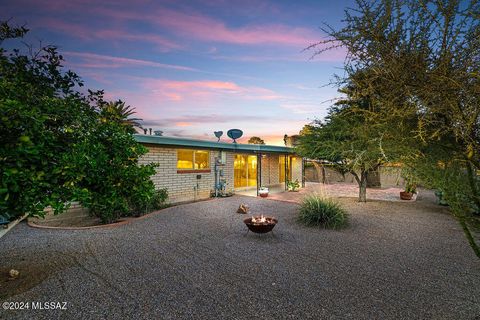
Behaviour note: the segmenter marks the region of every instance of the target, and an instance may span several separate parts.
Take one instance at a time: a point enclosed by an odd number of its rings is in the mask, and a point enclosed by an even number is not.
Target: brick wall
[[[155,185],[156,189],[167,188],[169,196],[168,201],[172,203],[186,201],[190,201],[208,198],[210,197],[210,192],[214,190],[215,180],[215,174],[214,170],[215,158],[219,155],[219,151],[214,150],[210,150],[210,172],[201,172],[177,173],[177,149],[153,146],[147,146],[149,152],[141,158],[140,164],[155,163],[160,164],[156,169],[156,174],[151,178]],[[234,158],[233,153],[227,153],[227,161],[226,165],[222,167],[224,173],[223,177],[226,181],[227,192],[233,190],[233,162]],[[197,179],[197,175],[201,175],[201,179]]]
[[[279,156],[274,154],[268,154],[264,157],[262,157],[262,175],[261,179],[262,183],[262,186],[266,186],[275,185],[279,183]]]
[[[401,169],[397,167],[389,167],[381,166],[379,169],[380,179],[380,183],[381,187],[391,187],[404,186],[405,184],[404,180],[401,176]],[[329,167],[325,167],[325,183],[333,184],[334,183],[351,183],[355,184],[357,183],[353,175],[349,173],[345,174],[344,178],[340,173]],[[306,167],[306,173],[307,181],[314,182],[322,182],[322,173],[320,165],[316,164],[317,165]]]

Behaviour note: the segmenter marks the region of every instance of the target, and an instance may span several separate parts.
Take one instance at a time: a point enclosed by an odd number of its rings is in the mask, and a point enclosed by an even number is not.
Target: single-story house
[[[259,187],[268,187],[279,186],[287,188],[287,181],[293,181],[298,180],[304,187],[304,162],[302,158],[295,154],[293,148],[281,146],[250,144],[230,143],[151,135],[138,135],[134,138],[148,149],[148,153],[141,158],[140,164],[157,163],[156,174],[151,177],[157,189],[166,188],[169,194],[169,201],[173,203],[187,201],[193,201],[208,198],[213,194],[218,194],[256,189],[258,195]]]

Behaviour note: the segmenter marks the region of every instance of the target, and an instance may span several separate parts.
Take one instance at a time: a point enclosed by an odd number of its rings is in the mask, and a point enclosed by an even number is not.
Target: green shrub
[[[1,41],[21,36],[28,31],[24,28],[9,27],[8,22],[0,21],[0,219],[10,221],[26,214],[41,216],[45,215],[44,208],[51,206],[56,214],[67,209],[66,203],[72,200],[82,176],[75,160],[78,156],[78,142],[89,138],[96,123],[96,115],[89,103],[89,98],[76,91],[82,84],[80,79],[74,72],[62,70],[62,57],[53,46],[43,47],[37,51],[15,49],[15,43],[8,46],[12,49],[4,49]],[[16,41],[22,47],[31,48]]]
[[[134,137],[125,130],[120,124],[112,122],[102,122],[97,127],[92,136],[84,144],[82,150],[82,172],[85,176],[78,184],[86,190],[79,199],[84,206],[90,209],[91,214],[98,217],[105,223],[114,222],[123,216],[140,215],[147,211],[155,194],[154,184],[149,177],[155,173],[155,165],[151,164],[143,165],[139,163],[139,158],[147,152],[146,148],[135,141]]]
[[[288,191],[298,191],[299,187],[300,189],[300,184],[297,178],[295,181],[287,181],[287,187]]]
[[[326,228],[335,229],[341,228],[347,225],[348,221],[348,216],[346,211],[341,206],[341,205],[332,199],[324,198],[317,195],[307,195],[302,201],[298,221],[307,226],[322,226]]]
[[[44,208],[51,206],[56,214],[67,210],[67,202],[78,201],[104,222],[112,222],[125,215],[136,215],[158,207],[166,196],[164,191],[157,193],[150,178],[155,172],[155,164],[142,165],[138,161],[148,150],[136,141],[133,135],[139,119],[131,118],[135,109],[119,101],[107,104],[103,99],[103,91],[88,91],[88,96],[76,90],[84,84],[73,71],[65,71],[62,67],[62,57],[53,46],[42,47],[38,52],[24,52],[16,49],[6,50],[1,46],[4,40],[21,36],[28,30],[22,28],[10,28],[7,22],[0,21],[0,221],[10,221],[23,215],[44,216]]]
[[[130,207],[130,211],[131,215],[140,216],[147,213],[166,207],[166,202],[168,197],[168,193],[167,189],[161,189],[157,190],[153,190],[153,192],[146,197],[145,196],[135,197],[132,198],[132,202]]]
[[[166,202],[168,198],[168,190],[165,188],[157,190],[156,191],[151,202],[151,209],[153,210],[157,210],[162,208],[166,206]]]

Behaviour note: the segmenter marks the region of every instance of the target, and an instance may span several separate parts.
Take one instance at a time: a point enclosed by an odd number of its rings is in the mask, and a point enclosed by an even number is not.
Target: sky
[[[34,45],[56,45],[65,59],[64,66],[80,75],[86,87],[93,90],[104,89],[107,101],[121,99],[134,108],[144,127],[163,131],[165,136],[175,136],[215,140],[214,131],[224,131],[222,141],[231,141],[226,135],[227,129],[238,128],[244,131],[243,143],[251,136],[259,136],[269,144],[282,145],[284,134],[295,135],[304,125],[315,119],[322,119],[334,99],[338,97],[337,88],[328,85],[335,74],[342,74],[345,52],[340,48],[312,58],[313,52],[303,49],[326,38],[320,28],[325,22],[335,27],[341,26],[344,8],[354,6],[352,1],[333,1],[313,0],[297,1],[231,0],[172,1],[146,0],[127,1],[57,0],[3,0],[0,21],[9,19],[12,24],[25,24],[30,31],[24,41]]]

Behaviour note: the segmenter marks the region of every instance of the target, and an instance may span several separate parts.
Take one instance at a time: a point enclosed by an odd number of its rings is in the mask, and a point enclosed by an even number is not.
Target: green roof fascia
[[[144,144],[150,144],[166,146],[171,146],[193,148],[201,148],[225,150],[241,152],[271,153],[294,154],[294,149],[289,147],[267,145],[251,144],[244,144],[220,142],[201,140],[162,136],[148,135],[134,134],[134,137],[137,142]]]

